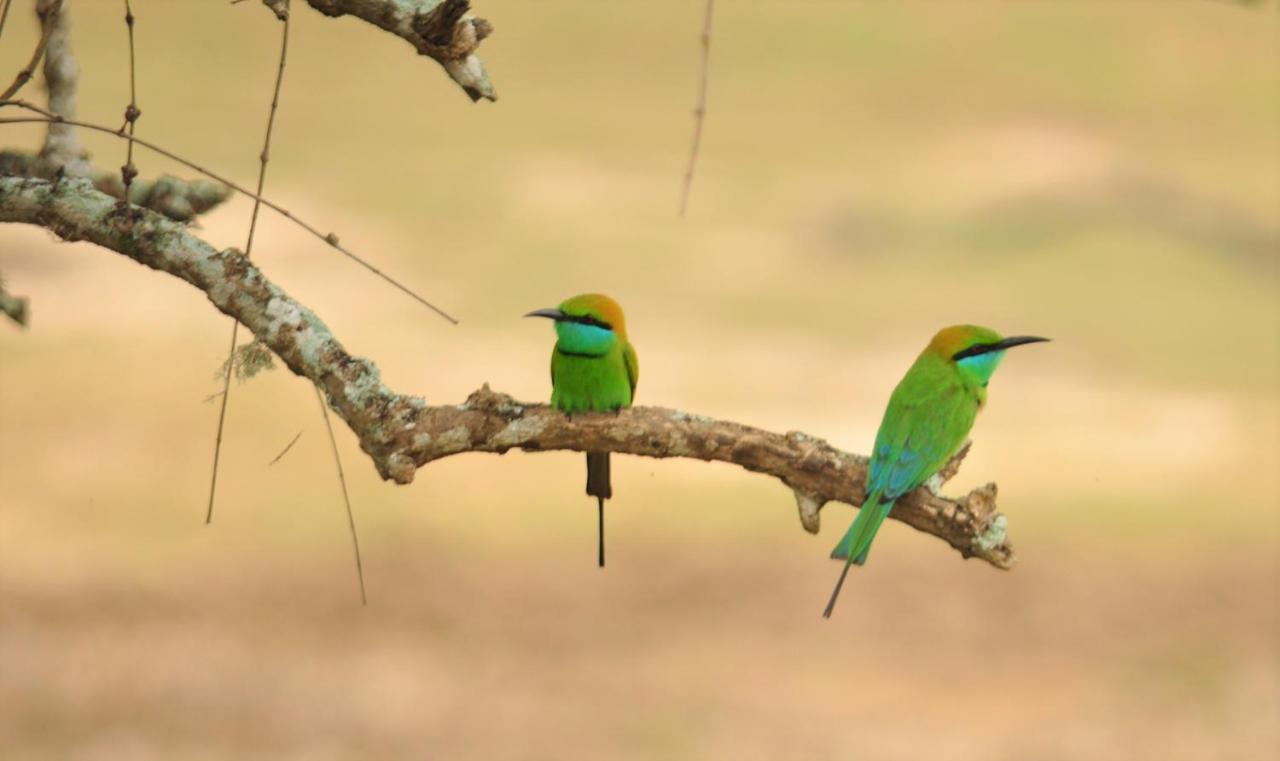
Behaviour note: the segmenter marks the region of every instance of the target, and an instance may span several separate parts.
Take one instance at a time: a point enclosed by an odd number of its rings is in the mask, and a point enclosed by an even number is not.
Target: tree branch
[[[81,145],[74,123],[79,82],[79,68],[73,54],[70,38],[70,0],[61,0],[56,7],[47,0],[42,0],[38,5],[44,30],[42,47],[44,59],[43,71],[48,91],[48,110],[41,112],[58,116],[59,120],[48,122],[45,142],[39,154],[16,150],[0,150],[0,174],[51,179],[61,174],[90,178],[98,189],[120,199],[128,198],[129,202],[158,211],[177,221],[188,221],[230,198],[231,189],[223,184],[201,179],[186,180],[165,174],[153,180],[133,180],[127,188],[123,180],[124,171],[133,171],[131,154],[123,171],[106,171],[93,167]],[[133,127],[129,114],[137,115],[136,104],[132,102],[126,113],[125,127]],[[0,98],[0,107],[19,103]],[[130,129],[130,155],[133,142]]]
[[[132,204],[155,210],[176,221],[187,222],[223,202],[231,196],[231,188],[220,183],[202,179],[187,180],[167,174],[153,179],[134,179],[130,186],[129,199]],[[57,166],[30,152],[4,149],[0,154],[0,175],[52,179],[58,172]],[[124,197],[124,186],[120,172],[90,167],[85,177],[89,178],[97,189],[119,199]]]
[[[469,16],[470,0],[305,0],[310,6],[327,16],[336,17],[352,15],[406,40],[421,54],[435,59],[474,102],[482,98],[496,102],[496,92],[481,61],[474,52],[481,41],[492,33],[493,26],[486,20]],[[279,0],[263,0],[267,7],[278,13]]]
[[[781,434],[668,409],[641,406],[616,413],[567,417],[544,404],[524,404],[483,387],[461,405],[430,406],[420,397],[398,394],[385,387],[373,362],[350,355],[315,314],[270,282],[256,266],[236,250],[217,251],[180,225],[154,212],[141,212],[126,219],[113,200],[82,179],[45,180],[0,177],[0,221],[37,224],[70,241],[87,240],[180,278],[204,292],[215,307],[238,320],[297,374],[310,379],[326,396],[329,404],[352,430],[384,479],[411,483],[417,468],[436,459],[465,452],[549,451],[607,451],[658,458],[679,457],[727,462],[775,477],[794,490],[805,529],[818,530],[818,510],[829,500],[859,505],[865,497],[866,458],[839,450],[819,439],[797,432]],[[1016,559],[1005,539],[1005,517],[995,509],[996,486],[991,483],[955,500],[921,487],[899,501],[892,517],[949,543],[967,557],[979,557],[1000,568],[1010,568]]]
[[[66,119],[75,119],[80,69],[72,52],[70,34],[71,30],[69,0],[60,0],[59,8],[48,17],[47,24],[50,30],[43,69],[48,95],[48,111]],[[40,160],[52,168],[78,176],[87,176],[93,171],[73,126],[59,122],[48,124],[45,142],[40,154]]]

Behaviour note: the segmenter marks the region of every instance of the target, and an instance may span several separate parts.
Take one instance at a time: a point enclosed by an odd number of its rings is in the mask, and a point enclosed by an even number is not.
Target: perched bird
[[[988,382],[1008,348],[1049,339],[1027,336],[1004,338],[990,329],[967,324],[945,328],[936,334],[894,390],[875,439],[866,486],[866,498],[853,523],[830,556],[846,561],[823,616],[830,617],[851,564],[863,565],[875,534],[900,497],[921,485],[942,468],[965,442],[976,416],[986,401]]]
[[[552,406],[566,413],[613,411],[631,406],[638,380],[639,370],[637,355],[627,337],[623,311],[616,301],[603,294],[583,294],[568,299],[555,308],[538,310],[528,313],[526,317],[545,317],[554,320],[557,339],[551,358]],[[586,493],[598,499],[598,565],[605,566],[604,537],[604,500],[612,497],[610,473],[610,453],[586,453],[587,473]]]

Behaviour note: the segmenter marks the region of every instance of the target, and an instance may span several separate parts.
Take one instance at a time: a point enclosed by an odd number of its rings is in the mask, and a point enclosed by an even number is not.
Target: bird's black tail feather
[[[598,503],[598,566],[602,569],[605,565],[604,524],[604,497],[597,497]]]
[[[840,576],[834,589],[827,605],[823,613],[823,617],[829,619],[832,614],[841,590],[851,566],[852,562],[847,561],[844,565]]]
[[[587,453],[587,477],[586,494],[597,497],[598,505],[598,565],[603,568],[605,564],[604,543],[604,500],[612,497],[610,470],[610,453]]]

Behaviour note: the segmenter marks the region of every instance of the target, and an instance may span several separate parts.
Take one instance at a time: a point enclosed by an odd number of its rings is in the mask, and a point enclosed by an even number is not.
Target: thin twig
[[[685,173],[679,213],[681,217],[685,215],[696,163],[698,157],[706,109],[710,48],[714,0],[706,0],[704,23],[701,39],[701,71],[698,103],[694,112],[695,123],[688,165]]]
[[[245,250],[245,257],[251,256],[256,226],[262,202],[261,197],[264,188],[266,169],[269,161],[270,147],[287,58],[290,21],[287,14],[283,20],[283,29],[279,61],[263,146],[260,156],[260,170]]]
[[[333,233],[325,234],[276,203],[210,170],[141,138],[133,138],[136,144],[173,160],[225,185],[273,210],[335,249],[373,274],[453,324],[458,324],[458,320],[449,314],[386,274],[369,262],[340,244],[338,236]],[[62,123],[125,138],[121,132],[101,125],[76,120],[66,119],[38,107],[25,100],[0,100],[0,107],[11,105],[21,107],[42,115],[38,117],[20,117],[0,118],[0,124],[47,123]]]
[[[126,11],[125,21],[128,30],[129,58],[130,100],[124,116],[128,134],[128,142],[126,164],[120,169],[124,187],[122,201],[126,208],[130,202],[130,191],[133,180],[137,175],[137,170],[133,162],[134,136],[137,120],[141,113],[137,106],[136,89],[136,70],[135,59],[134,26],[135,18],[132,12],[130,0],[124,0]]]
[[[54,0],[43,13],[39,13],[42,26],[42,34],[27,66],[18,72],[13,82],[0,96],[0,101],[8,100],[30,80],[34,74],[36,67],[43,56],[54,26],[54,18],[61,10],[62,0]],[[7,5],[5,11],[7,16]]]
[[[290,22],[287,13],[283,19],[283,29],[279,61],[260,160],[260,166],[255,197],[244,254],[247,258],[251,256],[263,189],[270,150],[270,146],[287,57]],[[233,320],[233,325],[227,363],[228,370],[224,375],[223,395],[215,440],[215,449],[206,520],[206,524],[211,523],[215,495],[225,414],[229,398],[231,371],[240,322]]]
[[[206,516],[206,525],[211,524],[214,499],[215,495],[222,439],[230,385],[230,379],[234,362],[228,362],[226,366],[223,391],[220,392],[221,400],[215,443],[215,448],[208,505]],[[238,329],[233,326],[229,351],[234,354]]]
[[[333,428],[328,409],[319,388],[315,387],[316,396],[322,412],[323,421],[330,440],[335,465],[343,497],[353,549],[362,606],[368,604],[358,537],[352,507]],[[284,23],[284,34],[282,40],[280,59],[261,160],[257,194],[261,196],[263,189],[272,133],[287,56],[290,9],[290,0],[284,0],[272,6],[277,15]],[[259,209],[260,201],[255,201],[245,252],[246,259],[250,256]],[[239,321],[233,321],[233,330],[239,326]],[[292,441],[277,459],[293,445]],[[302,435],[300,431],[294,442]]]
[[[280,453],[268,463],[268,467],[272,466],[282,459],[298,441],[303,433],[303,431],[299,431]]]
[[[0,5],[0,39],[2,39],[5,25],[11,4],[11,0],[2,0],[2,5]]]
[[[349,524],[360,591],[362,605],[367,606],[367,600],[360,548],[346,481],[327,405],[319,388],[315,387],[318,402],[321,407],[326,428],[329,437],[341,488]]]

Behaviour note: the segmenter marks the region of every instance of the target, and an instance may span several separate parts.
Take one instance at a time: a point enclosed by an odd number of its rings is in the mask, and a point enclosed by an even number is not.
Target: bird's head
[[[626,341],[625,319],[622,309],[612,298],[602,294],[582,294],[566,300],[556,308],[536,310],[525,315],[529,317],[545,317],[553,320],[558,338],[558,345],[567,352],[586,354],[602,354],[608,351],[617,340]]]
[[[960,373],[981,386],[985,386],[1008,349],[1017,346],[1050,340],[1042,337],[1026,336],[1003,337],[991,329],[970,325],[959,325],[946,328],[937,333],[925,351],[940,357],[954,364]]]

